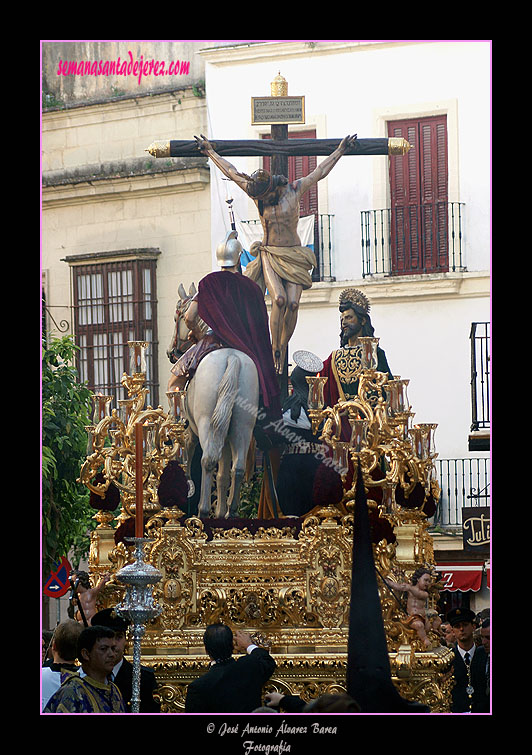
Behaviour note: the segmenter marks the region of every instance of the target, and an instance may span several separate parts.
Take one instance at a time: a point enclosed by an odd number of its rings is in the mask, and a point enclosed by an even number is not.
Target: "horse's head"
[[[167,356],[172,363],[175,363],[179,358],[193,343],[190,337],[190,331],[185,321],[185,315],[188,308],[193,297],[196,293],[196,286],[192,283],[187,294],[182,284],[179,285],[178,290],[179,298],[177,302],[174,318],[175,324],[174,330],[170,344],[167,350]]]
[[[179,298],[177,302],[174,318],[175,324],[174,331],[170,345],[167,351],[167,356],[172,363],[176,362],[182,354],[197,341],[191,337],[191,332],[186,323],[185,318],[186,313],[194,296],[197,292],[195,285],[192,283],[187,294],[182,284],[179,285],[178,290]],[[207,324],[203,320],[199,319],[197,325],[203,337],[208,328]]]

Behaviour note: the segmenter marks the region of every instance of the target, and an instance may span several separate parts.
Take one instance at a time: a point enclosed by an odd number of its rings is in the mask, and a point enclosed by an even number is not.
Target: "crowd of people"
[[[50,644],[52,658],[43,658],[42,681],[42,712],[47,713],[130,713],[133,689],[133,664],[124,657],[127,646],[127,630],[130,622],[119,616],[114,609],[108,608],[93,614],[89,626],[74,619],[68,619],[57,626]],[[155,674],[150,668],[141,665],[139,713],[160,713],[160,703],[154,694],[157,688]]]
[[[490,709],[490,612],[488,608],[476,614],[470,609],[458,607],[450,611],[440,627],[442,643],[452,649],[454,653],[453,669],[454,683],[452,690],[451,712],[466,713],[487,713]]]
[[[89,626],[70,618],[57,626],[52,637],[43,638],[42,709],[44,713],[126,713],[131,711],[133,666],[124,656],[127,646],[127,630],[129,623],[109,607],[93,615]],[[248,633],[240,630],[233,633],[230,627],[221,622],[207,626],[203,638],[206,653],[210,660],[209,670],[188,685],[185,703],[185,713],[351,713],[362,712],[359,703],[347,694],[324,694],[308,702],[299,696],[272,691],[263,693],[277,666],[275,660],[267,649],[257,646]],[[454,608],[438,628],[442,644],[454,651],[451,713],[481,713],[490,711],[490,623],[489,608],[477,614],[466,608]],[[141,713],[160,713],[155,675],[151,669],[141,666],[139,709]]]

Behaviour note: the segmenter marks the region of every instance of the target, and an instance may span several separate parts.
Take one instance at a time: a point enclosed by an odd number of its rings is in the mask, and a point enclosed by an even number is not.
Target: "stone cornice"
[[[217,65],[230,65],[237,62],[252,61],[297,57],[307,57],[311,55],[336,54],[362,49],[380,47],[402,46],[422,43],[418,41],[333,41],[286,41],[250,43],[246,43],[199,49],[199,54],[209,63]]]
[[[400,303],[415,300],[435,300],[467,297],[472,298],[490,296],[490,271],[474,271],[470,272],[430,274],[414,276],[391,276],[374,280],[364,279],[314,283],[311,289],[303,292],[300,304],[300,308],[309,308],[337,306],[342,289],[352,287],[357,288],[367,295],[372,304]]]
[[[134,94],[127,94],[123,96],[71,103],[60,107],[46,108],[42,110],[42,122],[43,132],[53,127],[62,127],[65,120],[90,119],[96,117],[99,122],[104,114],[111,117],[114,113],[123,117],[124,112],[130,110],[137,113],[139,104],[144,108],[156,106],[167,107],[169,103],[174,104],[178,101],[183,106],[193,105],[195,107],[207,105],[205,99],[194,95],[194,85],[188,85],[179,88]]]
[[[136,248],[119,250],[84,253],[73,255],[68,255],[60,260],[73,266],[91,263],[121,261],[132,259],[156,259],[161,253],[159,248]]]
[[[158,161],[146,156],[140,158],[132,158],[119,161],[111,161],[99,164],[85,165],[69,169],[44,171],[42,181],[43,187],[74,185],[79,183],[92,182],[114,178],[131,178],[144,175],[165,173],[208,166],[208,159],[203,157],[193,158],[171,158],[165,161]]]
[[[44,185],[42,192],[42,206],[44,210],[53,207],[81,204],[93,198],[97,202],[120,200],[133,197],[138,198],[152,195],[155,191],[159,195],[202,190],[210,184],[210,174],[208,166],[196,166],[196,167],[160,172],[148,172],[144,174],[134,176],[128,175],[117,175],[94,179],[87,178],[71,183],[59,183],[55,185]]]

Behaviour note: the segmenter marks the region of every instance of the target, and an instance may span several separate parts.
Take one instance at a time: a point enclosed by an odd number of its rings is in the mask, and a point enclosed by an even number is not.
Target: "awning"
[[[480,590],[481,586],[483,570],[485,561],[479,562],[446,563],[436,566],[436,570],[440,573],[440,579],[443,585],[440,589],[452,592],[459,591],[465,592],[470,590],[475,592]]]

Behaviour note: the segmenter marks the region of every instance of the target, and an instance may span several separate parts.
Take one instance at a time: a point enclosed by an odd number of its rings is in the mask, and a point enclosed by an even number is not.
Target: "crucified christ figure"
[[[249,251],[256,258],[247,265],[244,274],[256,282],[264,292],[267,287],[272,300],[272,309],[270,317],[270,328],[275,368],[278,374],[282,373],[287,346],[296,326],[300,299],[303,290],[312,287],[310,272],[316,265],[314,253],[307,247],[302,246],[297,230],[299,215],[299,203],[302,195],[320,180],[326,177],[340,158],[356,139],[357,135],[345,137],[334,152],[327,157],[307,176],[292,182],[282,175],[273,175],[260,168],[250,176],[240,172],[230,163],[215,152],[211,143],[202,135],[195,138],[202,153],[209,157],[220,170],[254,200],[258,210],[263,230],[263,242],[255,242]]]

